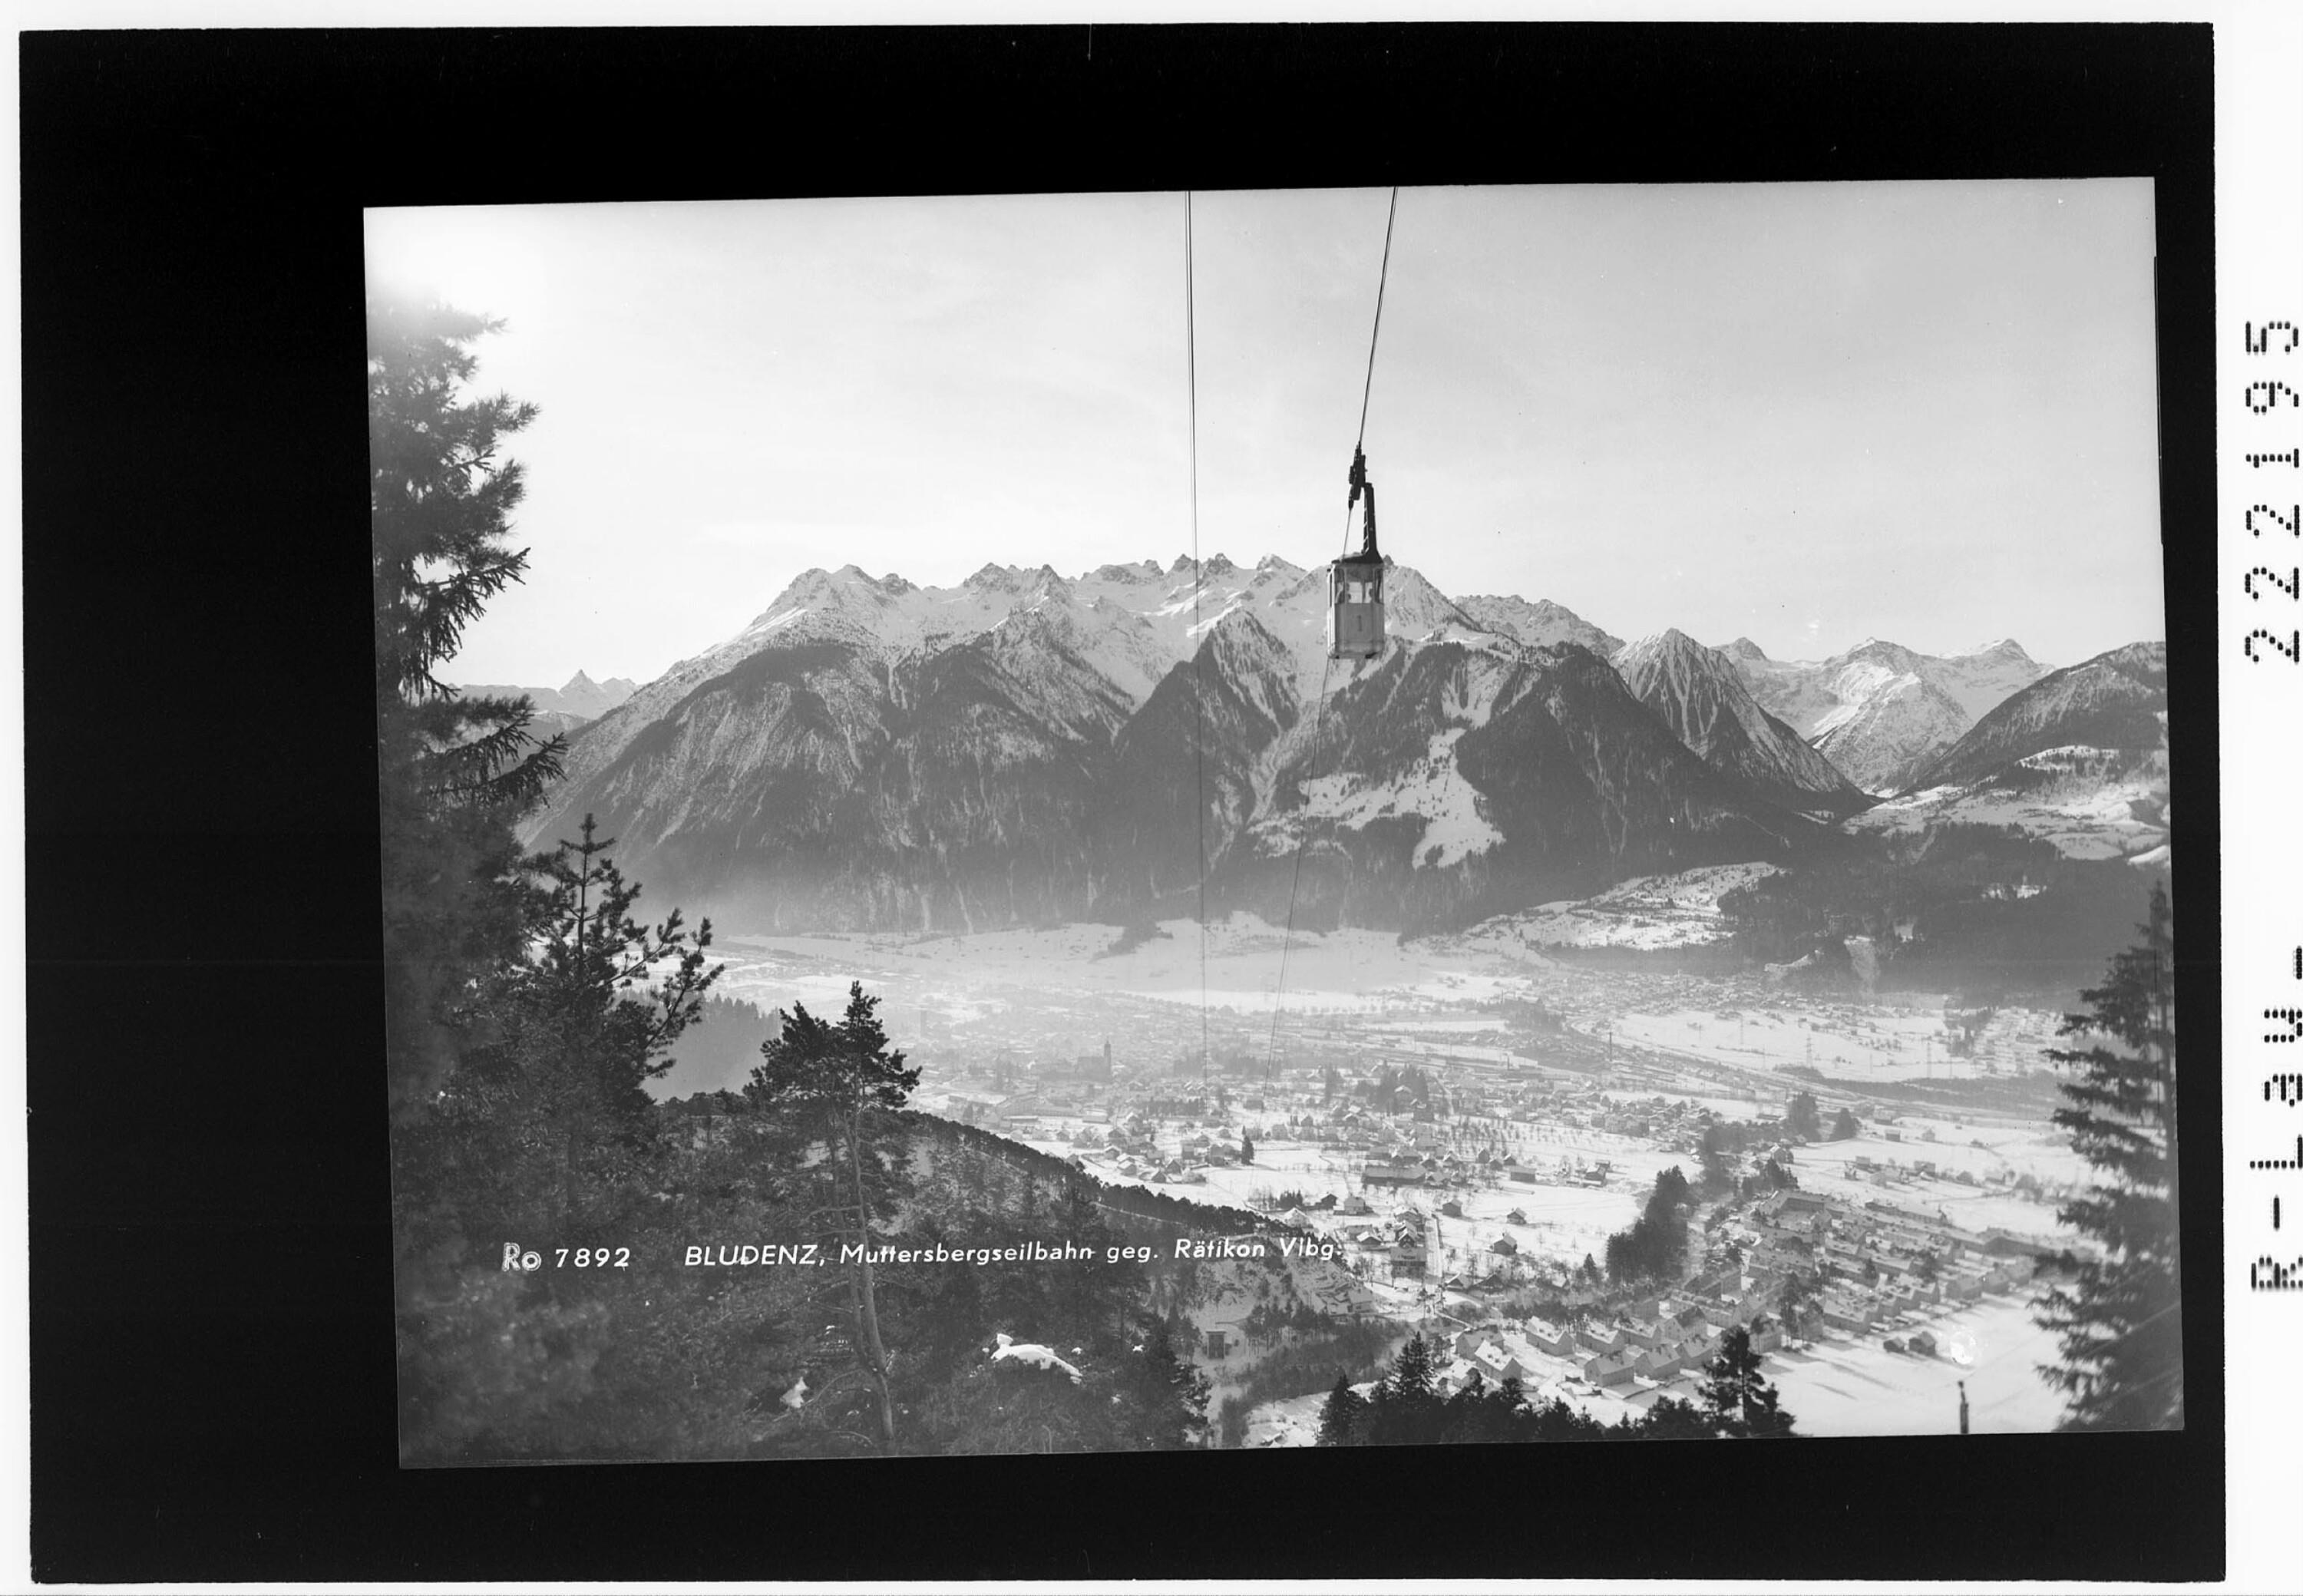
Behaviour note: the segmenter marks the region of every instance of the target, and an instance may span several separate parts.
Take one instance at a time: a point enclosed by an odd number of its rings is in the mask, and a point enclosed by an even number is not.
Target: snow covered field
[[[1092,925],[949,938],[885,933],[730,939],[716,951],[730,966],[720,990],[771,1008],[796,1000],[837,1010],[855,978],[888,1001],[882,1015],[900,1042],[927,1016],[950,1026],[995,1025],[1020,1004],[1059,1012],[1066,1001],[1110,1000],[1207,1009],[1248,1023],[1278,1011],[1284,1024],[1379,1020],[1446,1047],[1448,1027],[1472,1033],[1501,1022],[1462,1014],[1464,1006],[1542,996],[1575,1015],[1578,1030],[1745,1069],[1810,1065],[1828,1075],[1857,1079],[1953,1078],[2037,1067],[2058,1017],[2040,1011],[2002,1009],[1982,1028],[1971,1057],[1953,1059],[1942,1009],[1815,998],[1737,983],[1559,970],[1531,947],[1489,927],[1461,937],[1401,943],[1394,934],[1360,931],[1294,933],[1237,913],[1205,931],[1188,919],[1164,923],[1160,934],[1113,956],[1120,928]],[[1650,879],[1663,897],[1684,899],[1683,917],[1716,916],[1717,895],[1759,866],[1742,866]],[[1398,1034],[1402,1057],[1418,1051]]]
[[[1196,1009],[1203,1005],[1243,1014],[1270,1016],[1277,1008],[1290,1015],[1365,1015],[1380,1014],[1407,1008],[1413,1001],[1406,994],[1299,989],[1292,983],[1285,994],[1270,989],[1255,992],[1194,987],[1126,992],[1123,994]]]
[[[1995,1296],[1941,1313],[1928,1322],[1939,1347],[1934,1356],[1888,1352],[1879,1338],[1835,1336],[1765,1355],[1762,1368],[1801,1434],[1821,1438],[1958,1432],[1960,1381],[1965,1380],[1971,1433],[2036,1433],[2052,1431],[2063,1410],[2059,1396],[2037,1376],[2037,1366],[2054,1360],[2054,1337],[2033,1322],[2030,1300]],[[1701,1377],[1684,1373],[1660,1384],[1646,1381],[1595,1391],[1577,1378],[1565,1360],[1540,1356],[1537,1375],[1524,1385],[1531,1402],[1556,1398],[1608,1424],[1639,1414],[1662,1397],[1698,1401]],[[1250,1412],[1247,1446],[1315,1446],[1325,1393],[1316,1393],[1258,1406]],[[1364,1383],[1354,1387],[1363,1397],[1372,1386]]]
[[[1805,1353],[1770,1353],[1763,1364],[1800,1431],[1818,1437],[1957,1433],[1960,1380],[1966,1380],[1972,1433],[2040,1432],[2052,1430],[2062,1413],[2062,1398],[2037,1376],[2037,1366],[2054,1360],[2054,1338],[2032,1322],[2029,1299],[1986,1298],[1931,1320],[1928,1328],[1939,1344],[1934,1357],[1889,1354],[1873,1337],[1856,1340],[1834,1338],[1813,1343]]]
[[[1661,1011],[1624,1011],[1612,1017],[1612,1032],[1618,1040],[1747,1068],[1776,1069],[1793,1065],[1812,1067],[1826,1076],[1855,1080],[1951,1079],[2039,1068],[2042,1049],[2054,1044],[2059,1017],[2041,1010],[2006,1008],[1995,1012],[1978,1034],[1971,1057],[1952,1058],[1944,1010],[1784,998],[1772,1007],[1740,1003],[1732,1013],[1683,1008]]]
[[[1356,930],[1323,933],[1271,925],[1250,914],[1237,913],[1202,928],[1190,918],[1161,922],[1158,934],[1115,956],[1121,927],[1091,924],[958,936],[874,933],[728,938],[714,951],[730,963],[730,980],[765,986],[836,982],[843,994],[848,978],[890,985],[892,1001],[910,1005],[920,989],[961,984],[972,991],[1004,987],[1155,997],[1199,1004],[1204,979],[1210,1001],[1268,1013],[1277,988],[1288,1012],[1356,1012],[1471,1001],[1525,989],[1527,972],[1516,963],[1478,952],[1403,948],[1394,933]],[[1285,987],[1278,987],[1283,947],[1286,960]]]
[[[1736,1119],[1777,1112],[1788,1085],[1777,1075],[1736,1076],[1804,1063],[1841,1080],[1890,1082],[2038,1066],[2057,1017],[2003,1008],[1984,1023],[1974,1059],[1947,1059],[1946,1014],[1938,1004],[1814,998],[1743,978],[1722,980],[1557,967],[1532,950],[1353,933],[1295,937],[1285,992],[1275,992],[1281,930],[1241,915],[1208,928],[1209,1007],[1261,1043],[1274,1004],[1321,1045],[1360,1045],[1365,1059],[1449,1069],[1526,1064],[1549,1044],[1512,1036],[1506,1014],[1474,1006],[1502,997],[1536,998],[1633,1074],[1658,1077],[1658,1087],[1620,1083],[1606,1095],[1628,1106],[1663,1094]],[[1066,1057],[1111,1034],[1121,1062],[1156,1016],[1187,1014],[1200,1001],[1199,927],[1183,920],[1123,954],[1107,957],[1119,929],[1092,925],[966,938],[823,937],[741,943],[737,955],[763,990],[835,1003],[851,971],[885,992],[899,1042],[910,1010],[926,1009],[981,1055],[986,1040],[1015,1045],[1021,1056]],[[1481,1122],[1505,1137],[1501,1151],[1541,1170],[1607,1161],[1604,1186],[1504,1181],[1477,1188],[1368,1186],[1358,1173],[1371,1154],[1286,1135],[1284,1100],[1261,1111],[1236,1103],[1211,1136],[1235,1145],[1241,1127],[1256,1127],[1254,1163],[1203,1166],[1202,1180],[1156,1188],[1210,1204],[1253,1209],[1288,1191],[1339,1207],[1309,1212],[1312,1228],[1339,1240],[1367,1220],[1337,1211],[1357,1195],[1378,1222],[1419,1210],[1436,1275],[1505,1270],[1531,1277],[1605,1254],[1607,1237],[1633,1221],[1662,1168],[1694,1169],[1693,1157],[1641,1138],[1566,1123]],[[1802,1351],[1769,1354],[1767,1367],[1803,1432],[1817,1436],[1955,1431],[1958,1379],[1966,1377],[1976,1431],[2049,1430],[2060,1406],[2033,1372],[2054,1350],[2021,1302],[1989,1297],[1935,1317],[1942,1355],[1932,1359],[1887,1353],[1876,1337],[1828,1337]],[[1858,1100],[1862,1136],[1799,1148],[1793,1171],[1805,1189],[1940,1212],[1963,1229],[2054,1237],[2060,1187],[2086,1178],[2086,1166],[2046,1121],[2007,1110],[1902,1111]],[[1440,1331],[1484,1320],[1491,1311],[1461,1293],[1390,1278],[1387,1254],[1351,1245],[1361,1271],[1351,1290],[1384,1313]],[[1563,1361],[1528,1383],[1532,1398],[1563,1397],[1606,1422],[1639,1412],[1664,1393],[1691,1398],[1699,1378],[1594,1392]],[[1312,1444],[1323,1392],[1259,1407],[1251,1414],[1247,1446]],[[1050,1114],[1006,1132],[1062,1157],[1104,1122]],[[1097,1153],[1086,1165],[1101,1180],[1152,1185]],[[932,1068],[921,1098],[934,1098],[936,1041],[916,1055]],[[1685,1059],[1684,1080],[1671,1085],[1673,1058]]]
[[[1531,910],[1484,922],[1454,941],[1468,948],[1497,952],[1522,947],[1559,946],[1658,949],[1698,945],[1719,940],[1726,932],[1717,904],[1724,894],[1778,872],[1771,863],[1751,862],[1628,880],[1588,900],[1547,903]]]
[[[2096,766],[2115,756],[2101,750],[2075,746],[2042,751],[2020,762],[2043,782],[2024,791],[1988,787],[1941,786],[1893,799],[1849,820],[1851,829],[1910,835],[1944,823],[2017,827],[2028,836],[2045,839],[2069,858],[2103,859],[2138,854],[2167,843],[2168,769],[2164,749],[2123,779],[2106,782]]]
[[[1267,1404],[1251,1410],[1244,1447],[1307,1447],[1316,1445],[1320,1417],[1329,1394],[1320,1392]],[[1373,1382],[1364,1382],[1351,1388],[1364,1398],[1372,1388]]]
[[[2088,1178],[2088,1167],[2064,1138],[2044,1122],[2005,1124],[1953,1120],[1940,1117],[1902,1118],[1892,1127],[1876,1127],[1856,1139],[1816,1144],[1798,1150],[1795,1170],[1803,1186],[1824,1192],[1853,1195],[1861,1179],[1853,1168],[1857,1157],[1869,1157],[1876,1165],[1894,1161],[1909,1168],[1920,1161],[1932,1161],[1945,1178],[1962,1170],[1982,1182],[1995,1174],[2029,1175],[2038,1181],[2060,1185]],[[1978,1201],[1977,1190],[1948,1178],[1928,1181],[1913,1177],[1915,1189],[1941,1205]],[[1884,1130],[1893,1128],[1901,1134],[1901,1141],[1886,1141]],[[1937,1137],[1932,1144],[1923,1138],[1930,1129]],[[2034,1214],[2032,1228],[2045,1228]]]
[[[1612,1170],[1605,1188],[1515,1184],[1479,1189],[1362,1188],[1343,1152],[1280,1139],[1259,1143],[1254,1164],[1205,1168],[1205,1183],[1157,1188],[1199,1202],[1249,1208],[1263,1196],[1294,1190],[1309,1204],[1332,1194],[1339,1203],[1356,1190],[1364,1190],[1373,1215],[1351,1217],[1329,1209],[1311,1213],[1313,1225],[1324,1234],[1389,1218],[1410,1204],[1436,1220],[1438,1254],[1447,1269],[1495,1263],[1490,1248],[1498,1237],[1510,1237],[1521,1259],[1555,1259],[1573,1264],[1605,1250],[1607,1236],[1629,1225],[1641,1210],[1656,1174],[1668,1164],[1690,1161],[1621,1136],[1569,1130],[1555,1136],[1529,1138],[1528,1152],[1548,1167],[1562,1159],[1609,1159]],[[1052,1122],[1018,1139],[1061,1157],[1070,1152],[1067,1123]],[[1107,1162],[1091,1159],[1087,1166],[1098,1178],[1115,1185],[1150,1185],[1146,1180],[1122,1176]],[[1453,1200],[1462,1207],[1462,1218],[1437,1215],[1438,1205]],[[1508,1218],[1514,1210],[1524,1217],[1517,1223]]]
[[[1939,1343],[1936,1356],[1888,1352],[1878,1337],[1827,1336],[1794,1352],[1780,1350],[1765,1355],[1762,1368],[1801,1433],[1818,1438],[1958,1432],[1958,1381],[1968,1381],[1970,1432],[2042,1432],[2052,1429],[2062,1410],[2058,1397],[2037,1377],[2037,1365],[2053,1359],[2053,1338],[2032,1322],[2029,1300],[1992,1297],[1933,1316],[1927,1326]],[[1698,1401],[1701,1377],[1691,1372],[1663,1383],[1641,1382],[1595,1393],[1582,1382],[1549,1376],[1530,1385],[1531,1397],[1540,1401],[1556,1395],[1607,1424],[1643,1411],[1662,1396]]]

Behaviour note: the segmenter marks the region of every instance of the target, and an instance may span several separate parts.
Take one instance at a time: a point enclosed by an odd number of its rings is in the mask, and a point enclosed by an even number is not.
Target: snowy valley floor
[[[880,996],[890,1036],[924,1070],[916,1106],[981,1123],[1060,1157],[1078,1153],[1096,1178],[1212,1203],[1261,1208],[1282,1192],[1337,1202],[1308,1222],[1332,1238],[1354,1199],[1379,1222],[1418,1206],[1438,1271],[1494,1268],[1500,1242],[1530,1274],[1604,1253],[1607,1236],[1630,1225],[1663,1169],[1695,1170],[1683,1129],[1701,1108],[1731,1120],[1776,1118],[1793,1092],[1811,1091],[1826,1121],[1843,1106],[1862,1122],[1858,1137],[1800,1147],[1791,1170],[1805,1191],[1917,1209],[1975,1232],[1995,1228],[2061,1244],[2056,1206],[2087,1168],[2047,1119],[2056,1096],[2042,1055],[2058,1016],[2013,1006],[1970,1017],[1972,1043],[1952,1055],[1953,1014],[1942,997],[1803,996],[1759,979],[1613,970],[1550,955],[1525,932],[1644,940],[1663,927],[1699,936],[1743,867],[1628,884],[1609,903],[1540,910],[1537,924],[1412,942],[1381,933],[1292,933],[1241,914],[1206,927],[1178,920],[1130,948],[1118,927],[1085,925],[962,937],[891,934],[723,939],[726,996],[837,1013],[853,979]],[[2054,1351],[2023,1299],[2005,1296],[1942,1313],[1935,1328],[1945,1353],[1929,1360],[1885,1352],[1876,1336],[1768,1355],[1767,1368],[1804,1433],[1828,1436],[1956,1431],[1960,1378],[1965,1377],[1974,1431],[2052,1429],[2059,1405],[2035,1371]],[[1296,1120],[1327,1114],[1323,1072],[1333,1062],[1353,1084],[1387,1065],[1420,1069],[1476,1108],[1442,1119],[1443,1134],[1540,1168],[1543,1179],[1431,1189],[1371,1185],[1362,1172],[1383,1151],[1311,1137]],[[1125,1166],[1103,1146],[1117,1109],[1223,1087],[1225,1107],[1158,1126],[1160,1160]],[[1450,1330],[1489,1316],[1483,1303],[1457,1292],[1432,1300],[1369,1257],[1352,1291],[1365,1307],[1406,1322],[1438,1305]],[[1236,1148],[1244,1132],[1257,1143],[1253,1164],[1204,1163],[1185,1183],[1162,1186],[1159,1171],[1192,1134]],[[1320,1396],[1258,1407],[1249,1445],[1307,1441]],[[1047,1094],[1040,1083],[1069,1077],[1109,1045],[1114,1079]],[[740,1085],[742,1077],[704,1078],[683,1067],[658,1086],[667,1095]],[[1632,1411],[1621,1396],[1575,1393],[1546,1381],[1604,1419]],[[1571,1183],[1565,1168],[1604,1164],[1591,1184]],[[1556,1029],[1523,1024],[1537,1003]],[[1534,1087],[1542,1110],[1514,1107]],[[1654,1121],[1650,1135],[1614,1124]]]
[[[1970,1433],[2035,1433],[2053,1430],[2060,1413],[2060,1401],[2036,1372],[2054,1354],[2053,1338],[2033,1322],[2028,1300],[1993,1300],[1943,1313],[1930,1326],[1945,1350],[1932,1357],[1886,1353],[1871,1338],[1860,1344],[1840,1336],[1766,1355],[1763,1366],[1801,1434],[1819,1438],[1958,1433],[1960,1381],[1966,1381]],[[1663,1395],[1694,1401],[1701,1381],[1696,1376],[1597,1396],[1568,1387],[1560,1372],[1527,1383],[1531,1399],[1560,1398],[1606,1423],[1635,1414]],[[1250,1412],[1245,1447],[1315,1446],[1325,1392],[1260,1406]]]

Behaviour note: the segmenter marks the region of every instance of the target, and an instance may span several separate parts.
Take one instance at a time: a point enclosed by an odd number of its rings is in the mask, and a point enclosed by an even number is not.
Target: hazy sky
[[[1386,551],[1449,592],[1549,597],[1625,638],[1675,626],[1710,644],[1747,634],[1776,657],[1822,657],[1874,635],[1939,654],[2008,635],[2057,665],[2164,630],[2157,524],[2150,184],[2141,181],[1418,189],[1401,191],[1366,434]],[[991,561],[1072,574],[1110,561],[1171,560],[1192,546],[1182,194],[418,209],[368,213],[368,273],[377,286],[428,287],[508,325],[480,344],[479,384],[536,402],[540,418],[512,443],[531,485],[515,524],[531,573],[469,632],[451,679],[555,688],[577,670],[645,680],[741,629],[803,570],[847,564],[947,586]],[[1194,197],[1200,553],[1313,563],[1344,549],[1346,478],[1361,404],[1389,191],[1219,192]]]

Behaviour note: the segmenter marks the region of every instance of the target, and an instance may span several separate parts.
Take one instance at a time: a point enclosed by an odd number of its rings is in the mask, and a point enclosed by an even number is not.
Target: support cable
[[[1192,191],[1186,190],[1186,246],[1185,275],[1193,569],[1194,572],[1194,683],[1195,780],[1195,820],[1197,830],[1197,894],[1201,992],[1202,1080],[1205,1085],[1209,1069],[1208,928],[1206,919],[1206,881],[1208,866],[1205,836],[1206,803],[1203,682],[1199,656],[1202,646],[1201,610],[1203,584],[1199,549],[1196,449],[1196,373]]]
[[[1379,273],[1379,288],[1363,392],[1362,409],[1355,445],[1363,445],[1365,427],[1374,367],[1377,341],[1379,336],[1380,317],[1398,191],[1395,185],[1388,212],[1385,241]],[[1346,519],[1346,553],[1348,553],[1348,518]]]
[[[1277,1040],[1303,857],[1311,829],[1307,820],[1295,851],[1278,981],[1275,985],[1273,1010],[1267,1048],[1267,1072],[1277,1069]],[[1357,438],[1355,453],[1363,446],[1376,355],[1398,190],[1395,184],[1388,210],[1386,231]],[[1320,692],[1315,700],[1309,752],[1316,755],[1334,654],[1332,645],[1325,653]],[[1348,504],[1345,515],[1341,555],[1350,555],[1352,510]]]

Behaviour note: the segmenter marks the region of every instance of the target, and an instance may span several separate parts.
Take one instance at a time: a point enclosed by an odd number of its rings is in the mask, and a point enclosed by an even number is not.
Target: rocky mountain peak
[[[1623,642],[1561,604],[1545,598],[1531,603],[1514,595],[1474,595],[1456,599],[1456,607],[1484,630],[1514,639],[1531,647],[1550,647],[1567,643],[1576,644],[1602,657],[1609,657],[1624,646]]]
[[[1862,662],[1884,666],[1896,672],[1917,674],[1921,671],[1925,660],[1917,652],[1900,645],[1875,638],[1868,638],[1839,657],[1842,663]]]
[[[1680,670],[1691,670],[1708,674],[1734,674],[1724,656],[1674,627],[1621,646],[1614,660],[1619,671],[1624,671],[1628,680],[1630,671],[1656,664]]]
[[[1147,559],[1129,564],[1111,563],[1101,566],[1089,573],[1086,579],[1133,583],[1158,578],[1162,573],[1155,562]]]
[[[1863,807],[1869,802],[1829,760],[1757,702],[1731,659],[1673,627],[1628,646],[1615,657],[1614,665],[1631,691],[1665,721],[1680,740],[1716,769],[1741,778],[1774,800],[1798,808],[1845,814]]]
[[[1913,774],[1911,786],[1920,789],[1985,780],[2007,764],[2052,748],[2079,745],[2142,756],[2159,747],[2165,732],[2161,716],[2166,708],[2165,644],[2146,641],[2123,646],[2069,667],[2043,674],[1985,714],[1953,746]]]
[[[989,562],[960,585],[925,587],[851,566],[802,573],[754,626],[674,668],[571,743],[569,773],[535,825],[539,835],[595,808],[628,842],[628,867],[668,898],[764,926],[975,928],[1185,909],[1289,909],[1301,857],[1306,912],[1325,924],[1434,924],[1589,891],[1636,871],[1789,855],[1825,819],[1866,810],[1884,777],[1958,739],[1970,697],[2005,696],[2039,673],[2017,644],[2001,638],[1956,663],[1966,677],[1941,687],[1926,672],[1950,665],[1874,638],[1827,665],[1773,662],[1747,637],[1716,650],[1670,627],[1628,647],[1558,604],[1501,595],[1452,598],[1413,567],[1386,560],[1390,645],[1379,657],[1332,670],[1325,652],[1327,563],[1263,556],[1249,570],[1215,554],[1104,565],[1076,576]],[[1991,753],[2001,761],[2041,739],[2156,752],[2164,647],[2138,644],[2099,657],[2001,718]],[[1810,691],[1814,718],[1841,709],[1819,749],[1767,697]],[[561,697],[629,693],[578,672]]]

